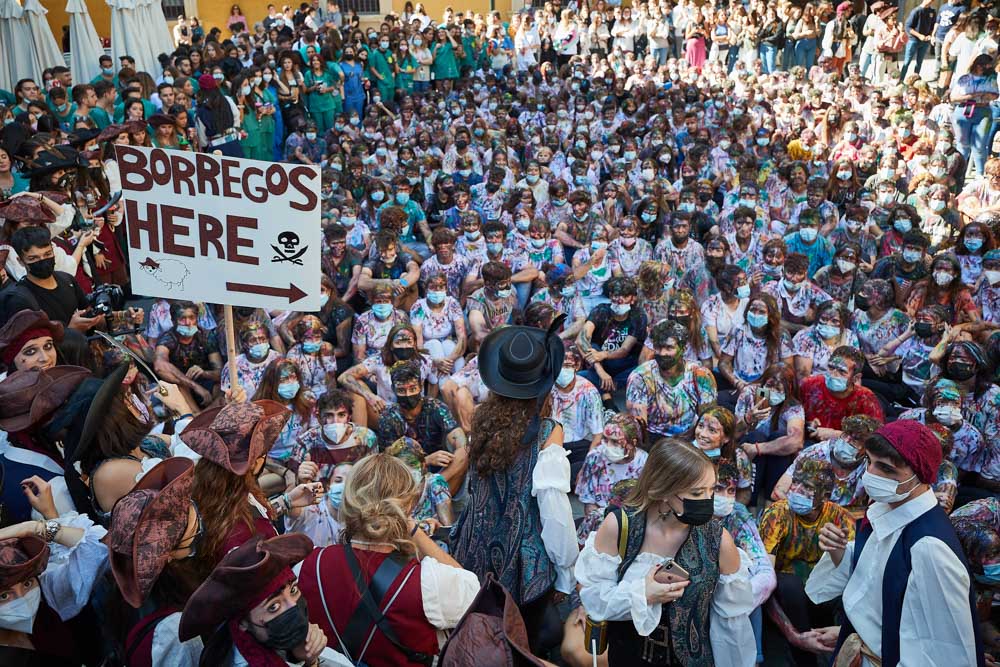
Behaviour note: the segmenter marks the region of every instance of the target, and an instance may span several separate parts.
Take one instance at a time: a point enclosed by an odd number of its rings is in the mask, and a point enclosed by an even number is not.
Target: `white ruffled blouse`
[[[660,624],[662,604],[649,604],[646,600],[645,579],[651,568],[662,561],[663,556],[642,551],[627,569],[621,582],[617,582],[617,571],[621,561],[620,556],[598,552],[594,546],[596,532],[590,535],[576,563],[576,577],[581,586],[580,595],[584,607],[589,617],[595,620],[623,621],[631,619],[638,635],[646,637]],[[715,664],[720,667],[752,667],[756,659],[756,644],[749,616],[755,607],[749,574],[752,562],[748,555],[740,548],[740,568],[732,574],[720,574],[713,596],[709,619],[711,643]]]

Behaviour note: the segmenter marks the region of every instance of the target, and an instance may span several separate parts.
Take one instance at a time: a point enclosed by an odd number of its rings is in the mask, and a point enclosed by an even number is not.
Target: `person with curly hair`
[[[563,444],[563,428],[551,416],[551,389],[563,366],[564,346],[556,333],[561,317],[546,330],[527,326],[511,326],[496,330],[485,339],[479,351],[479,370],[490,394],[475,412],[468,451],[468,503],[452,532],[451,547],[457,561],[481,577],[492,573],[509,592],[524,619],[532,652],[541,655],[560,641],[561,628],[548,609],[576,588],[572,569],[578,553],[575,528],[567,493],[570,487],[570,465]]]

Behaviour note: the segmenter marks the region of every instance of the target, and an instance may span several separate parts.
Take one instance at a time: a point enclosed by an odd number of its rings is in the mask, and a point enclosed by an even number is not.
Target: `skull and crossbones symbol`
[[[285,231],[280,233],[277,239],[277,245],[273,244],[271,246],[276,254],[272,259],[273,263],[289,262],[299,265],[303,264],[301,257],[308,250],[308,246],[303,246],[300,250],[295,250],[300,243],[298,235],[289,231]]]

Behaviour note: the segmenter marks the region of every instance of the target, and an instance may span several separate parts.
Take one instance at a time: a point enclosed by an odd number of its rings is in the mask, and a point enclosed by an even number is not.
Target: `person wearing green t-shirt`
[[[304,85],[307,93],[306,104],[310,114],[316,123],[318,134],[323,135],[334,126],[334,118],[343,110],[343,85],[344,77],[343,73],[337,64],[332,62],[325,62],[320,55],[313,55],[309,61],[309,66],[304,75]]]
[[[419,64],[415,57],[409,48],[409,44],[405,41],[402,41],[398,44],[396,57],[397,63],[396,88],[405,95],[411,94],[414,88],[413,81]]]
[[[456,39],[444,28],[440,28],[437,32],[435,43],[431,49],[433,59],[432,70],[439,89],[450,93],[454,80],[459,77],[459,67],[456,52],[461,51],[464,56],[464,50]]]
[[[369,72],[377,87],[384,101],[388,104],[394,100],[395,92],[396,57],[389,49],[390,44],[388,36],[384,35],[379,38],[378,48],[369,51]]]
[[[77,109],[76,105],[70,102],[68,96],[66,89],[61,87],[54,87],[49,92],[49,108],[59,123],[64,132],[70,132],[72,129],[72,121]]]
[[[89,110],[89,115],[99,129],[103,130],[110,125],[117,95],[117,90],[112,83],[105,81],[99,81],[95,84],[92,84],[96,99],[94,106]]]

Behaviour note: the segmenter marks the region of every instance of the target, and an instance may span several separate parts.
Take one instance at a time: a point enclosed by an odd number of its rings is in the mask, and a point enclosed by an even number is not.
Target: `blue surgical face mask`
[[[983,246],[984,240],[981,238],[972,237],[968,237],[964,239],[964,244],[967,249],[971,252],[976,252]]]
[[[565,387],[570,384],[574,378],[576,372],[574,368],[564,366],[561,370],[557,377],[556,382],[559,387]]]
[[[799,492],[791,492],[787,494],[787,501],[790,509],[797,515],[806,515],[814,510],[813,499]]]
[[[746,314],[746,319],[749,325],[754,328],[761,328],[767,325],[768,320],[768,316],[765,314],[750,312]]]
[[[389,303],[377,303],[372,306],[372,310],[376,317],[383,320],[388,318],[393,313],[393,306]]]
[[[198,327],[194,325],[178,325],[176,328],[177,333],[183,337],[190,337],[195,335],[198,331]]]
[[[446,291],[427,291],[427,298],[430,303],[436,305],[443,303],[445,299],[446,295]]]
[[[574,296],[576,291],[573,286],[566,286],[560,289],[560,293],[563,298],[570,298]]]
[[[281,383],[278,388],[278,393],[281,398],[288,400],[294,399],[298,392],[301,385],[297,382]]]
[[[270,347],[267,342],[253,345],[249,349],[249,355],[255,359],[263,359],[268,354]]]
[[[384,191],[376,190],[371,193],[371,197],[373,201],[379,202],[383,200],[385,195]]]
[[[816,239],[818,235],[818,229],[811,227],[804,227],[799,230],[800,236],[804,242],[810,243]]]
[[[839,376],[835,376],[830,374],[825,374],[825,382],[826,386],[829,391],[837,393],[845,391],[848,387],[848,383],[847,379]]]
[[[400,192],[395,194],[395,199],[398,204],[403,205],[407,204],[410,200],[410,193],[404,193]]]
[[[920,251],[908,250],[904,250],[902,253],[902,257],[905,262],[910,263],[914,263],[918,262],[921,258],[922,254]]]
[[[547,239],[539,239],[533,238],[529,240],[532,248],[539,250],[544,249],[547,243]]]
[[[302,348],[304,352],[309,353],[314,353],[319,351],[321,346],[321,342],[317,341],[306,341],[302,343]]]
[[[830,339],[836,336],[840,333],[839,327],[828,324],[818,324],[816,327],[817,333],[824,339]]]
[[[513,291],[509,288],[505,289],[501,289],[496,291],[497,298],[501,299],[505,299],[510,297]]]
[[[744,299],[750,297],[750,287],[748,284],[744,284],[737,287],[736,296],[740,299]]]
[[[707,457],[711,459],[717,459],[721,457],[721,448],[713,448],[715,449],[702,450]]]
[[[503,244],[494,242],[495,243],[487,243],[486,245],[488,253],[492,255],[497,255],[502,253],[503,249]]]
[[[327,491],[327,496],[333,507],[339,509],[341,505],[345,486],[345,482],[338,482],[336,483],[331,483]]]
[[[983,575],[975,575],[976,579],[983,583],[990,584],[1000,584],[1000,563],[994,563],[990,564],[983,564]]]

